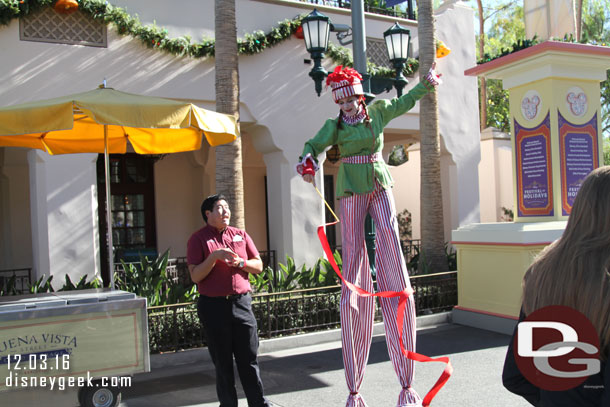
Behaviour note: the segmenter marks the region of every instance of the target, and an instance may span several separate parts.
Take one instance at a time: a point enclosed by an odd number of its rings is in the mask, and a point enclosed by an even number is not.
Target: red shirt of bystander
[[[229,226],[221,232],[214,227],[208,225],[194,233],[190,238],[187,245],[187,263],[191,265],[197,265],[201,263],[214,251],[223,248],[231,248],[239,257],[247,260],[258,256],[259,252],[250,237],[245,231]],[[198,283],[198,290],[201,295],[215,297],[238,294],[243,294],[252,290],[249,281],[249,273],[221,262],[217,261],[210,273]]]

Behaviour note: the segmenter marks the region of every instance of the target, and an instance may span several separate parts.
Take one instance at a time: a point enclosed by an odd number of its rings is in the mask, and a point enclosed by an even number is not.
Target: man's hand
[[[221,261],[232,267],[235,267],[239,265],[241,259],[235,252],[228,248],[222,248],[213,252],[216,261]]]
[[[201,263],[197,265],[188,264],[191,279],[194,283],[198,283],[207,277],[212,270],[217,261],[223,262],[231,267],[239,267],[242,260],[234,251],[228,248],[221,248],[213,252]],[[246,259],[243,260],[245,264]]]

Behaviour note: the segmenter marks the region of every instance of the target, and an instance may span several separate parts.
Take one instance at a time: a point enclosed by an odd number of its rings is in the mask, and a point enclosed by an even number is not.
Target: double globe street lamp
[[[308,75],[314,80],[316,93],[320,96],[322,88],[322,84],[328,73],[321,64],[324,54],[328,49],[330,32],[337,32],[338,37],[351,28],[341,25],[334,26],[328,17],[314,9],[310,14],[303,18],[302,23],[304,39],[306,48],[314,62],[314,66]],[[396,71],[396,77],[392,80],[393,84],[397,91],[398,96],[402,96],[402,90],[409,83],[403,73],[404,68],[408,58],[410,45],[410,31],[396,23],[384,33],[384,37],[388,54],[388,58]],[[389,90],[382,85],[376,87],[374,83],[372,89],[382,89],[377,94],[384,90]],[[387,78],[381,78],[382,81],[387,81]],[[370,78],[374,82],[378,78]]]

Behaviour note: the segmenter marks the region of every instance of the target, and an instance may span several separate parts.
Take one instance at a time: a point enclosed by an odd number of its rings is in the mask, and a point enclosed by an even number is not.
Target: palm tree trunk
[[[432,92],[421,99],[420,104],[420,132],[421,154],[421,192],[420,196],[421,216],[421,230],[422,250],[420,254],[419,270],[431,272],[441,272],[449,270],[444,248],[444,226],[440,163],[440,139],[438,127],[438,109],[436,92]],[[418,36],[420,55],[420,65],[419,74],[422,81],[435,59],[435,26],[432,11],[432,0],[418,0]]]
[[[232,114],[239,118],[239,85],[238,56],[235,9],[235,0],[215,0],[215,72],[216,110],[221,113]],[[216,147],[216,174],[215,178],[216,186],[216,192],[224,194],[227,198],[231,207],[232,215],[232,224],[241,229],[245,228],[242,156],[241,136],[232,143]]]
[[[576,24],[575,31],[575,40],[580,41],[582,37],[582,16],[583,0],[576,0],[574,4],[575,4],[575,26]]]
[[[480,76],[480,129],[483,130],[487,127],[487,108],[486,85],[486,80],[484,76]],[[485,54],[484,50],[485,40],[484,24],[485,22],[483,13],[482,0],[477,0],[478,9],[479,25],[479,58],[483,59]]]

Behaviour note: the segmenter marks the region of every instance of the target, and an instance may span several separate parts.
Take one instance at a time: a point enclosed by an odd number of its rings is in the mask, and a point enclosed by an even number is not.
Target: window
[[[144,194],[123,194],[117,195],[111,192],[112,196],[112,204],[111,204],[113,231],[113,243],[116,248],[143,248],[147,247],[146,230],[147,223],[145,209]]]
[[[156,251],[156,233],[153,166],[155,161],[153,157],[130,153],[122,155],[110,155],[111,204],[111,217],[113,237],[113,244],[116,261],[124,257],[133,256],[133,252],[143,248],[145,252]],[[100,230],[100,246],[102,250],[103,271],[107,269],[106,214],[104,156],[100,153],[97,163],[99,220]]]
[[[380,39],[371,38],[367,38],[366,41],[367,52],[367,56],[368,60],[379,66],[381,66],[389,68],[393,68],[388,58],[387,50],[386,45],[384,40]]]
[[[20,39],[24,41],[47,42],[54,43],[84,45],[88,46],[103,47],[107,47],[107,36],[106,25],[95,20],[89,16],[79,11],[68,15],[60,14],[54,11],[52,7],[44,7],[41,11],[26,16],[20,19]]]

